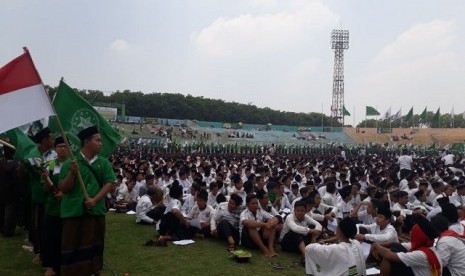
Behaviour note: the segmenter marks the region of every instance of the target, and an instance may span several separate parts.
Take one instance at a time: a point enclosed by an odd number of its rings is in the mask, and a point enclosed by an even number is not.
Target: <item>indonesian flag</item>
[[[44,118],[54,115],[54,112],[42,83],[41,79],[34,65],[31,56],[25,47],[25,53],[16,58],[1,68],[0,69],[0,133],[13,128]]]

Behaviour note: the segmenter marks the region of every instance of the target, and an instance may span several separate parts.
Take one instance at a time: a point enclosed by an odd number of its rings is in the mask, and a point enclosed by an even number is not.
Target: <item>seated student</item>
[[[248,195],[246,201],[247,208],[241,213],[240,217],[241,239],[241,245],[247,248],[259,248],[266,257],[278,256],[274,250],[274,242],[276,234],[276,227],[278,223],[278,220],[270,214],[259,209],[259,203],[256,195]]]
[[[200,185],[196,182],[192,184],[190,188],[190,194],[184,197],[184,202],[181,208],[182,213],[187,215],[190,211],[195,205],[196,198],[198,193],[201,189]]]
[[[463,224],[459,221],[458,211],[454,204],[450,203],[445,203],[441,205],[441,213],[449,222],[449,230],[451,230],[455,232],[459,235],[465,235],[465,228]]]
[[[337,204],[336,206],[338,210],[336,216],[338,220],[342,220],[342,219],[350,216],[350,213],[353,208],[351,203],[352,195],[353,197],[352,191],[352,187],[350,186],[345,186],[339,191],[341,198],[341,199]]]
[[[210,207],[216,208],[217,204],[216,197],[217,199],[218,194],[220,194],[220,191],[217,182],[211,182],[209,186],[209,191],[210,191],[208,195],[207,205],[212,206]]]
[[[442,275],[449,275],[456,276],[463,275],[465,270],[465,237],[457,234],[457,233],[449,229],[449,223],[448,219],[441,214],[439,214],[432,218],[431,221],[432,225],[438,230],[439,234],[439,238],[436,244],[437,252],[442,262],[443,266],[443,271]]]
[[[360,241],[368,241],[381,243],[390,242],[399,242],[397,233],[395,229],[391,224],[392,216],[392,212],[388,209],[380,208],[377,213],[375,223],[368,225],[361,224],[357,224],[358,229],[363,228],[369,231],[369,234],[358,234],[354,237]]]
[[[126,181],[127,189],[121,189],[120,192],[117,197],[117,201],[115,206],[118,212],[136,211],[135,210],[135,209],[137,202],[137,198],[138,194],[134,188],[135,186],[135,179],[133,178],[131,178]]]
[[[355,223],[349,218],[344,218],[336,228],[336,236],[339,240],[339,244],[322,245],[317,243],[313,243],[306,246],[305,251],[305,269],[307,274],[316,276],[319,275],[323,276],[328,275],[366,275],[366,270],[364,256],[359,242],[352,239],[357,231]]]
[[[295,183],[291,185],[291,190],[289,194],[287,195],[288,197],[289,202],[294,203],[294,200],[300,196],[299,193],[299,188],[298,184]]]
[[[350,217],[355,220],[362,224],[367,225],[375,223],[375,218],[377,214],[377,210],[374,206],[374,202],[368,201],[361,201],[352,209],[350,213]],[[366,207],[362,209],[362,207]],[[373,200],[376,201],[376,199]]]
[[[328,221],[333,221],[331,220],[335,219],[335,215],[338,211],[337,207],[331,206],[329,206],[321,202],[321,198],[317,191],[315,190],[308,196],[313,199],[314,205],[314,206],[310,212],[308,212],[311,217],[316,220],[323,224],[324,228]]]
[[[310,192],[308,187],[303,187],[299,189],[299,192],[300,196],[294,199],[291,204],[292,208],[290,209],[292,209],[294,205],[297,201],[301,201],[300,200],[309,196]]]
[[[183,232],[181,226],[185,227],[189,226],[188,222],[184,216],[181,211],[181,201],[183,194],[183,188],[176,179],[171,185],[169,193],[170,198],[160,222],[158,231],[160,234],[159,240],[155,242],[155,245],[165,246],[167,245],[167,241],[179,239],[184,239]]]
[[[246,192],[244,191],[243,182],[239,174],[236,174],[232,176],[232,181],[233,185],[229,191],[229,195],[235,194],[239,195],[242,199],[242,202],[244,202],[246,198]]]
[[[316,221],[306,214],[307,210],[307,204],[306,199],[299,201],[295,204],[293,212],[287,216],[279,239],[283,251],[299,253],[300,252],[304,257],[305,253],[305,246],[312,242],[316,242],[316,238],[321,234],[322,228],[321,224]]]
[[[287,196],[284,192],[285,192],[285,187],[284,183],[278,183],[276,190],[276,193],[279,199],[280,199],[278,204],[276,206],[276,210],[280,213],[287,211],[288,214],[289,212],[292,207]],[[273,192],[274,194],[274,191],[270,191]],[[288,211],[286,210],[287,208],[288,210]]]
[[[330,182],[326,183],[326,191],[324,195],[321,200],[323,203],[329,206],[336,206],[337,202],[337,194],[336,183],[334,182]]]
[[[223,239],[227,241],[228,245],[228,251],[234,251],[236,244],[239,244],[240,237],[239,230],[239,225],[240,215],[244,209],[242,205],[242,198],[236,194],[232,194],[228,202],[223,202],[218,204],[216,211],[211,220],[211,234],[214,236],[218,236]],[[218,196],[217,199],[221,197]]]
[[[409,204],[408,193],[404,191],[399,191],[395,194],[397,195],[397,204],[396,202],[390,210],[394,213],[400,214],[397,220],[399,223],[403,223],[402,230],[404,232],[409,232],[411,228],[415,224],[418,217],[425,215],[425,211],[420,208],[415,208],[410,202]]]
[[[136,210],[136,223],[145,224],[156,224],[162,217],[165,210],[166,206],[163,205],[163,191],[159,187],[153,186],[148,186],[147,191],[143,196],[141,196],[137,203]],[[144,189],[143,187],[140,189]]]
[[[208,199],[208,194],[205,190],[201,190],[198,194],[196,204],[191,210],[187,216],[190,221],[189,222],[190,226],[187,231],[191,239],[195,234],[199,232],[204,237],[209,237],[211,233],[210,227],[211,219],[214,213],[214,209],[206,203]],[[200,223],[200,228],[193,226],[191,222],[194,219],[198,219]]]
[[[435,239],[438,235],[437,231],[432,226],[430,222],[425,218],[422,217],[418,219],[418,223],[412,227],[410,236],[411,238],[411,243],[405,243],[392,250],[401,251],[397,253],[390,250],[392,249],[384,247],[378,243],[372,244],[372,252],[376,259],[382,258],[380,269],[380,275],[441,275],[442,267],[441,261],[437,252],[433,245]]]
[[[259,202],[259,207],[262,211],[266,212],[272,216],[279,217],[281,218],[281,222],[282,222],[282,218],[279,214],[277,210],[274,208],[269,200],[269,196],[267,192],[262,189],[257,191],[256,190],[256,195]]]
[[[426,205],[426,200],[427,198],[425,192],[422,190],[418,190],[413,194],[415,198],[415,199],[412,203],[412,204],[414,207],[415,208],[419,208],[423,209],[426,213],[427,215],[431,210],[435,209],[427,204]]]

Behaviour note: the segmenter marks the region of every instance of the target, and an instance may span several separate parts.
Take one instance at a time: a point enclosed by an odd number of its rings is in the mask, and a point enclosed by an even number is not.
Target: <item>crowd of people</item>
[[[75,162],[71,161],[65,151],[63,140],[53,139],[50,133],[36,138],[39,151],[48,165],[38,173],[32,185],[33,221],[40,221],[39,215],[45,212],[44,220],[55,222],[30,225],[31,242],[52,238],[42,234],[45,226],[61,233],[61,240],[34,246],[34,252],[41,257],[47,275],[87,275],[100,273],[104,246],[104,210],[114,210],[118,212],[135,212],[136,223],[154,226],[153,239],[146,241],[145,246],[168,246],[169,241],[202,238],[225,240],[225,249],[233,251],[238,247],[260,250],[266,258],[277,256],[277,249],[298,254],[308,275],[366,275],[367,266],[379,267],[381,275],[462,275],[465,270],[465,205],[465,159],[446,151],[433,155],[415,154],[406,149],[388,154],[348,153],[341,146],[331,150],[298,154],[278,153],[273,145],[261,153],[164,153],[135,144],[119,148],[107,159],[99,156],[100,136],[94,127],[79,134],[83,147]],[[80,237],[76,230],[80,227],[93,234]],[[36,198],[41,188],[44,193],[44,200]],[[54,244],[54,248],[43,248],[44,244]],[[11,157],[7,149],[5,157]]]

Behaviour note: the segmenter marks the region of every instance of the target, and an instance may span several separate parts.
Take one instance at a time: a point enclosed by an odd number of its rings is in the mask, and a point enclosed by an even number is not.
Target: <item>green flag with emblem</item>
[[[64,130],[69,140],[72,151],[75,153],[79,152],[81,146],[80,141],[77,135],[80,131],[91,126],[96,126],[98,129],[102,139],[102,147],[100,155],[108,157],[119,143],[121,139],[120,135],[116,131],[94,108],[72,88],[70,87],[61,80],[60,83],[52,103],[60,120]],[[56,119],[52,117],[48,125],[55,135],[61,135]]]

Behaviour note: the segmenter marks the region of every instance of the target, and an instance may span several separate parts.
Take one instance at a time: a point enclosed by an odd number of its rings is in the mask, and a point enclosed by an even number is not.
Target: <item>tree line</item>
[[[274,110],[266,107],[260,108],[251,104],[245,104],[234,102],[228,102],[218,99],[212,99],[187,95],[167,93],[155,93],[145,94],[141,92],[135,92],[127,90],[114,92],[109,95],[105,95],[102,91],[94,90],[77,90],[83,98],[92,104],[97,102],[102,103],[118,105],[124,104],[126,109],[126,115],[130,116],[181,119],[218,122],[257,124],[287,125],[300,126],[340,126],[340,124],[324,114],[315,112],[301,113]],[[50,96],[52,98],[56,91],[57,87],[46,86]]]

